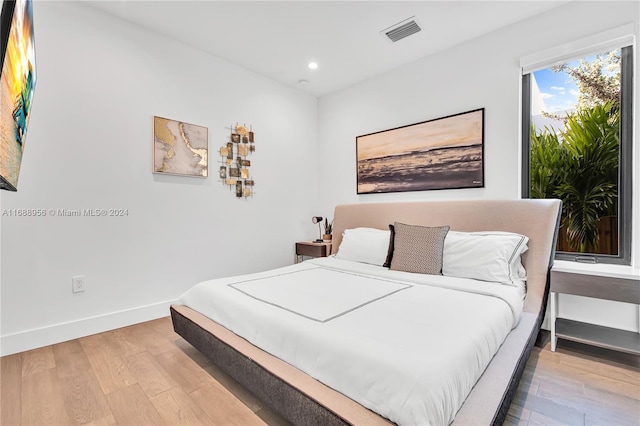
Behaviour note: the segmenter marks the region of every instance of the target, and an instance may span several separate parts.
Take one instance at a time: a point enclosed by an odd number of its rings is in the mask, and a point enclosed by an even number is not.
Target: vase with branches
[[[324,231],[323,240],[328,241],[332,240],[333,223],[333,219],[330,223],[328,219],[329,218],[325,218],[324,223]]]

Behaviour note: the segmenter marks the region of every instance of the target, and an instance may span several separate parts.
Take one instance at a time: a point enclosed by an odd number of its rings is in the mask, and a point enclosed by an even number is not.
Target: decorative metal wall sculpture
[[[222,182],[231,189],[235,189],[236,198],[247,198],[254,196],[254,190],[255,182],[251,176],[249,170],[252,162],[246,158],[255,151],[255,141],[254,132],[249,128],[244,125],[237,125],[229,128],[230,132],[229,141],[220,148],[221,164],[219,171],[219,176]]]

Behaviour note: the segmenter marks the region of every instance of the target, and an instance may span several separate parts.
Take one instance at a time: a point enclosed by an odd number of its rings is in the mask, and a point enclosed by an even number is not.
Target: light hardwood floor
[[[286,421],[262,404],[258,399],[213,365],[201,354],[173,332],[169,317],[1,358],[0,395],[0,425],[161,425],[207,424],[212,425],[287,425]],[[640,425],[640,366],[637,358],[612,356],[609,352],[594,352],[579,345],[561,344],[557,353],[551,353],[547,346],[534,348],[505,424],[556,425]]]

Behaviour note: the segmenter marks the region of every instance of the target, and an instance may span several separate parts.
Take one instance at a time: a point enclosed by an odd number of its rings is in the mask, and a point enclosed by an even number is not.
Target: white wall
[[[636,38],[640,24],[640,10],[637,2],[573,2],[567,5],[431,56],[349,88],[322,98],[319,102],[319,141],[320,199],[323,210],[342,203],[429,199],[491,198],[498,199],[518,198],[520,193],[520,125],[521,73],[519,62],[521,57],[632,22],[636,24]],[[356,195],[355,136],[485,107],[485,188],[404,193]],[[630,330],[638,331],[638,311],[635,305],[599,301],[563,295],[560,304],[560,315]],[[634,220],[634,265],[640,265],[640,222],[636,213]],[[634,182],[634,211],[637,212],[640,199],[640,172],[636,166]],[[637,136],[640,132],[640,120],[635,121],[634,164],[640,164],[640,149]],[[634,96],[637,108],[640,90],[636,65],[636,91]]]
[[[317,99],[184,45],[78,4],[62,2],[34,2],[34,13],[38,77],[18,193],[2,192],[2,209],[55,209],[116,208],[129,209],[127,217],[2,217],[2,287],[1,291],[2,355],[167,315],[169,303],[199,280],[266,269],[293,263],[293,242],[316,236],[310,217],[317,213]],[[204,126],[209,128],[210,178],[204,179],[151,174],[152,116],[157,115]],[[252,125],[256,135],[256,151],[250,158],[257,191],[253,199],[241,200],[217,179],[217,149],[227,141],[227,127],[238,122]],[[72,295],[71,276],[86,275],[86,292]]]

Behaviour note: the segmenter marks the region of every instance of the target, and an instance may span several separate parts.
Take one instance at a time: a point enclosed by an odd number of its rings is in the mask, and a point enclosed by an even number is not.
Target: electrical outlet
[[[72,291],[73,293],[84,292],[85,288],[85,277],[83,276],[76,276],[72,277]]]

